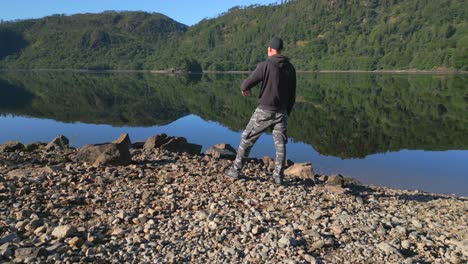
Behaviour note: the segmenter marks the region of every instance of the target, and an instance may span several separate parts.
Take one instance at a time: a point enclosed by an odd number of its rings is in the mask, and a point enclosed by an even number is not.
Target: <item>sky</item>
[[[266,5],[277,2],[279,0],[9,0],[11,1],[4,0],[0,12],[0,19],[6,21],[21,19],[39,18],[50,15],[57,14],[64,14],[69,15],[79,13],[97,13],[108,10],[123,11],[141,11],[161,13],[168,16],[177,21],[190,26],[195,24],[205,18],[212,18],[222,13],[235,6],[246,6],[255,4]]]

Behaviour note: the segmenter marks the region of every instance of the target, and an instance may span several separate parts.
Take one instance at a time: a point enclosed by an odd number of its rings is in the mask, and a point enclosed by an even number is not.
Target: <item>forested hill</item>
[[[16,22],[4,22],[0,26],[0,67],[59,69],[65,68],[82,69],[143,69],[146,59],[158,49],[167,48],[167,43],[176,41],[186,31],[188,27],[161,14],[140,12],[118,12],[108,11],[100,14],[80,14],[71,16],[57,15],[46,17],[41,19],[27,20]]]
[[[465,0],[366,0],[355,1],[335,0],[295,0],[280,4],[265,6],[235,7],[213,19],[206,19],[191,27],[187,27],[159,14],[152,14],[129,12],[122,13],[110,12],[94,15],[57,16],[0,25],[0,67],[23,68],[95,68],[163,70],[167,69],[198,70],[250,70],[266,56],[266,44],[273,35],[281,36],[287,42],[285,51],[299,70],[367,70],[390,69],[433,69],[444,68],[468,70],[468,24],[466,16],[468,4]]]

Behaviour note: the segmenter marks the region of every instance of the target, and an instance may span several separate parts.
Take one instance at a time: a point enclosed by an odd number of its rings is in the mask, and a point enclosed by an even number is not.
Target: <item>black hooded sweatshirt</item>
[[[258,64],[256,68],[247,79],[244,80],[241,86],[241,90],[245,91],[249,90],[262,81],[260,93],[258,99],[258,104],[261,109],[279,112],[287,111],[289,116],[295,102],[296,92],[296,74],[294,66],[290,62],[288,58],[280,54],[276,54],[268,57],[265,61]]]

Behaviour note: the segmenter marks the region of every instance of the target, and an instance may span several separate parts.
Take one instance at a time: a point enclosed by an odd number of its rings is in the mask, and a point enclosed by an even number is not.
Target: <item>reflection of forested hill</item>
[[[296,140],[310,144],[322,154],[350,158],[363,157],[370,154],[405,149],[446,150],[451,149],[468,149],[468,94],[466,90],[467,76],[336,74],[298,75],[298,101],[289,122],[289,135]],[[166,124],[191,112],[205,119],[219,122],[235,130],[242,130],[256,105],[255,97],[244,98],[240,95],[239,86],[245,75],[208,75],[189,77],[161,75],[123,74],[43,73],[5,73],[0,76],[0,93],[16,98],[15,94],[24,94],[26,99],[18,101],[18,105],[2,103],[16,101],[1,97],[0,112],[48,118],[69,122],[103,123],[115,125],[145,126]],[[19,91],[13,93],[12,86]]]
[[[166,124],[189,113],[188,109],[178,101],[178,91],[165,89],[166,83],[151,82],[151,88],[148,81],[142,75],[100,74],[52,73],[28,73],[22,72],[0,76],[13,85],[21,88],[35,96],[31,103],[21,108],[0,104],[0,112],[10,113],[45,118],[49,118],[66,122],[77,122],[138,126],[148,126],[156,124]],[[173,82],[180,82],[180,80],[174,78]],[[0,90],[3,90],[5,86],[1,85]],[[179,83],[180,87],[185,84]]]

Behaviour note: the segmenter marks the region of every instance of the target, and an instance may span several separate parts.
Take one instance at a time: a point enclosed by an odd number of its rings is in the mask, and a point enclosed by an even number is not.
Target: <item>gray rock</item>
[[[204,153],[207,155],[209,155],[215,158],[231,159],[235,159],[236,155],[236,151],[231,145],[222,143],[224,144],[218,144],[209,149]]]
[[[55,138],[45,146],[46,151],[47,150],[64,149],[69,147],[69,139],[62,135],[59,135]]]
[[[52,232],[52,236],[53,236],[59,239],[60,239],[69,237],[77,232],[76,228],[70,225],[64,225],[55,227]]]

